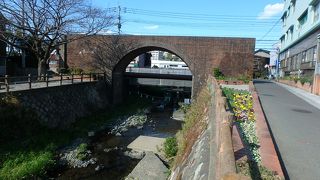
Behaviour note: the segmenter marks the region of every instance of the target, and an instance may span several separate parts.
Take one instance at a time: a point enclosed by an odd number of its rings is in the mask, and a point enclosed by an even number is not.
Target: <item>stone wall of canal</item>
[[[89,115],[97,110],[106,108],[110,104],[109,101],[108,94],[108,89],[107,85],[103,82],[90,82],[92,83],[87,83],[68,85],[52,87],[13,92],[10,93],[9,96],[13,96],[17,101],[19,105],[36,113],[41,123],[46,126],[53,128],[57,127],[62,128],[66,128],[78,118]],[[2,98],[8,94],[0,93],[0,98]]]
[[[226,101],[221,92],[220,86],[214,78],[210,76],[208,79],[207,84],[211,97],[209,106],[209,110],[206,117],[207,127],[200,135],[197,141],[195,142],[189,155],[181,164],[174,169],[169,180],[184,179],[201,179],[205,180],[218,179],[222,179],[229,175],[234,175],[236,172],[235,162],[231,138],[231,128],[230,124],[232,117],[230,113],[226,112]]]

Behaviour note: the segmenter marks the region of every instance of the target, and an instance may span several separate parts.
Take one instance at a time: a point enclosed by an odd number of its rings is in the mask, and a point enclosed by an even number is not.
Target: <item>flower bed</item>
[[[229,88],[223,88],[223,92],[227,99],[231,107],[235,117],[235,122],[234,122],[239,129],[241,138],[245,145],[246,150],[247,149],[250,160],[254,161],[255,163],[260,164],[261,162],[261,157],[259,151],[259,140],[256,133],[255,121],[256,121],[253,109],[253,102],[252,95],[247,91],[241,91]]]
[[[235,120],[234,121],[234,125],[236,125],[240,135],[239,135],[243,143],[246,150],[247,160],[240,160],[242,159],[236,160],[237,172],[242,174],[246,176],[250,176],[252,179],[273,180],[282,180],[283,178],[279,176],[276,172],[272,171],[264,166],[262,164],[262,160],[259,149],[260,148],[260,144],[256,129],[257,123],[257,119],[254,112],[253,107],[253,99],[252,95],[249,91],[237,90],[229,88],[222,88],[223,92],[227,99],[232,111],[233,111]]]

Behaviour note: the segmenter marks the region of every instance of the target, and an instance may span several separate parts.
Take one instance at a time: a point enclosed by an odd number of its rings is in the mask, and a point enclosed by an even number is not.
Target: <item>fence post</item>
[[[31,80],[31,74],[28,74],[28,80],[29,88],[30,90],[32,85],[30,84],[32,83]]]
[[[74,74],[72,72],[71,77],[71,84],[75,83],[74,82]]]
[[[83,73],[81,71],[81,84],[83,81]]]
[[[92,73],[90,71],[89,76],[89,82],[91,82]]]
[[[62,73],[60,73],[60,85],[61,87],[62,83],[63,78]]]
[[[10,76],[6,75],[5,76],[5,82],[6,88],[6,92],[9,92],[9,82],[8,77]]]
[[[49,75],[47,73],[45,78],[46,80],[46,87],[50,86],[49,85]]]

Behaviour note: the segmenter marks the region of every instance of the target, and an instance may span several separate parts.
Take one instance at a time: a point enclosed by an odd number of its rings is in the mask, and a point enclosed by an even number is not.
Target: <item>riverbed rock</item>
[[[93,131],[89,131],[88,133],[88,137],[93,137],[95,134],[95,132]]]
[[[137,159],[141,159],[145,156],[145,152],[141,151],[137,151],[133,150],[130,151],[131,150],[124,152],[125,157],[126,156],[129,156],[130,158]]]
[[[115,124],[114,126],[111,130],[109,134],[111,134],[115,135],[118,133],[123,133],[129,130],[128,129],[128,128],[133,127],[143,128],[144,123],[148,122],[147,121],[147,117],[146,113],[150,112],[148,111],[150,110],[139,110],[137,113],[131,116],[127,117],[123,117],[117,120],[116,122],[118,122],[116,126]]]
[[[104,165],[100,165],[102,164],[98,165],[95,169],[95,171],[99,171],[103,169],[104,169]]]
[[[113,150],[114,149],[109,148],[105,148],[103,151],[107,153]]]
[[[169,170],[168,169],[158,157],[152,152],[147,152],[143,159],[141,160],[133,170],[126,178],[126,180],[136,179],[151,180],[166,180],[168,175]]]

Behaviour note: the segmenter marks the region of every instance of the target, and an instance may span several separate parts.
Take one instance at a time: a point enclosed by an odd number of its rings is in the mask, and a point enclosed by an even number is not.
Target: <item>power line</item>
[[[257,16],[251,16],[235,15],[217,14],[206,14],[188,13],[169,12],[161,11],[157,11],[147,10],[132,8],[126,8],[126,12],[130,13],[139,14],[153,14],[170,16],[175,17],[183,17],[202,18],[217,18],[215,17],[222,18],[227,18],[231,19],[238,18],[255,19],[256,21]],[[264,20],[265,21],[274,21],[279,19],[277,18],[270,18],[272,19]]]
[[[263,40],[274,28],[280,21],[282,19],[280,19],[269,29],[271,30],[267,31],[267,33],[263,36],[261,36],[263,37],[258,40]]]

